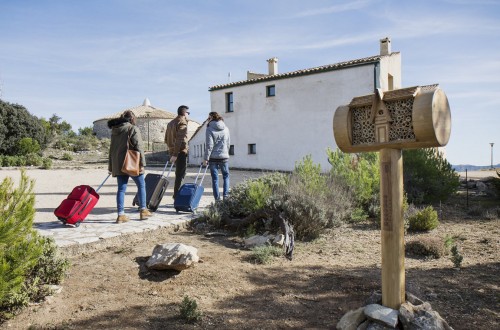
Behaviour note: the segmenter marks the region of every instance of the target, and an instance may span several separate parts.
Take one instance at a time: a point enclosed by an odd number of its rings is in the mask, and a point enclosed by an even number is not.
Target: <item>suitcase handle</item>
[[[108,174],[106,178],[104,180],[95,191],[98,192],[102,187],[111,175],[112,174]]]
[[[165,165],[161,174],[161,176],[163,176],[165,172],[169,162],[168,159]],[[168,178],[172,170],[174,163],[172,162],[170,167],[169,172],[168,172],[166,177]]]
[[[208,163],[207,164],[204,171],[203,175],[200,181],[199,185],[201,185],[204,179],[206,173],[209,166]],[[194,182],[194,184],[196,184],[199,176],[203,167],[203,162],[200,166],[198,173]]]

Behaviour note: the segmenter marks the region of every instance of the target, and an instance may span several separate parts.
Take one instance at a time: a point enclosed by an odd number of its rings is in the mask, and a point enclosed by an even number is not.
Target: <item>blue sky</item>
[[[210,99],[208,87],[228,82],[228,72],[232,81],[246,80],[246,70],[267,73],[267,58],[279,57],[279,73],[340,62],[379,54],[379,40],[387,36],[392,39],[392,50],[401,52],[403,87],[439,83],[449,99],[452,117],[452,133],[447,148],[447,157],[451,164],[491,165],[491,142],[495,143],[493,150],[493,163],[500,163],[500,0],[422,0],[416,1],[362,0],[345,1],[293,0],[220,0],[216,1],[104,0],[0,0],[0,98],[8,102],[22,104],[35,116],[48,118],[55,113],[71,124],[74,129],[91,126],[94,120],[141,104],[147,96],[153,106],[174,112],[180,104],[189,104],[193,120],[203,121],[210,110]]]

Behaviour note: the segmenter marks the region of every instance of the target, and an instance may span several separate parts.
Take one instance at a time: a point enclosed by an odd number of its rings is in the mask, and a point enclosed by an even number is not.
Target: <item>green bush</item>
[[[192,299],[187,296],[185,296],[180,306],[180,316],[189,323],[194,323],[198,321],[202,318],[202,313],[198,310],[198,306],[196,300]]]
[[[44,169],[48,169],[52,168],[52,159],[48,158],[43,158],[42,164],[42,168]]]
[[[62,157],[63,160],[69,161],[73,160],[73,156],[69,153],[64,153]]]
[[[430,206],[418,211],[415,215],[408,217],[409,225],[409,231],[429,231],[435,229],[439,224],[438,215],[432,206]]]
[[[463,260],[463,256],[460,253],[459,249],[457,245],[454,245],[451,249],[451,258],[450,258],[456,268],[460,268]]]
[[[366,214],[370,216],[379,218],[380,214],[380,199],[379,195],[380,189],[380,169],[378,153],[364,153],[355,155],[344,153],[338,149],[334,151],[327,149],[328,157],[329,161],[332,166],[331,172],[345,181],[352,191],[355,199],[355,206],[365,211],[363,212],[357,211],[357,215]]]
[[[309,155],[296,164],[296,168],[291,174],[275,173],[268,174],[256,179],[248,180],[232,188],[229,198],[222,201],[211,204],[203,214],[203,220],[213,225],[223,225],[228,219],[245,218],[256,214],[256,220],[264,218],[270,219],[271,225],[266,222],[262,225],[254,223],[250,231],[253,233],[262,228],[268,230],[278,228],[279,222],[276,217],[280,214],[293,225],[295,234],[298,239],[313,239],[319,236],[324,229],[338,226],[341,222],[349,220],[353,209],[353,197],[344,179],[332,172],[326,173],[321,173],[321,168],[312,162],[311,157]],[[246,228],[240,228],[243,233]]]
[[[274,190],[272,199],[270,200],[269,207],[273,212],[283,213],[284,218],[289,220],[293,226],[297,239],[313,239],[318,237],[323,232],[325,228],[331,228],[339,225],[343,222],[348,220],[353,210],[353,205],[354,201],[348,187],[343,178],[337,176],[331,172],[327,173],[321,173],[319,166],[314,165],[307,156],[303,162],[296,166],[297,170],[292,173],[287,185],[278,187]]]
[[[279,257],[283,255],[283,249],[280,247],[266,245],[268,246],[258,246],[251,249],[252,253],[252,260],[260,264],[269,264],[274,257]]]
[[[13,294],[18,294],[21,290],[27,274],[32,267],[36,264],[42,253],[42,247],[39,243],[37,233],[32,227],[35,211],[35,197],[32,191],[34,183],[34,181],[27,178],[25,171],[22,171],[20,183],[17,189],[13,189],[13,183],[11,178],[7,178],[3,180],[0,186],[0,307],[4,306]]]
[[[442,256],[446,255],[447,251],[444,243],[442,239],[435,237],[422,236],[414,240],[407,243],[405,248],[406,252],[410,255],[421,257],[433,258],[437,259],[442,257]]]
[[[26,160],[26,166],[41,166],[43,163],[43,158],[37,154],[35,153],[30,153],[25,156]]]
[[[403,150],[403,163],[404,189],[408,196],[409,201],[416,204],[429,204],[434,202],[445,201],[457,191],[459,186],[459,176],[452,167],[450,163],[443,157],[443,155],[434,148],[428,148],[426,149],[419,149]]]
[[[40,151],[40,147],[39,142],[29,137],[26,137],[21,139],[18,142],[18,154],[22,155],[26,155],[32,153],[36,153]]]
[[[9,317],[15,311],[33,301],[38,301],[50,293],[49,285],[61,283],[69,264],[67,259],[60,257],[53,239],[39,236],[32,226],[35,211],[34,204],[34,196],[32,192],[34,182],[28,179],[24,171],[22,171],[20,185],[18,189],[13,189],[13,184],[10,178],[5,179],[0,186],[0,319]]]

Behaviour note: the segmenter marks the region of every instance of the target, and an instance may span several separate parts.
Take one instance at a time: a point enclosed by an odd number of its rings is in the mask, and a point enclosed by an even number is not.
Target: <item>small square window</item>
[[[230,145],[229,151],[229,155],[234,155],[234,145]]]
[[[234,112],[233,98],[233,94],[231,91],[230,93],[226,93],[226,112]]]
[[[269,85],[271,86],[266,86],[266,95],[267,97],[271,97],[275,96],[275,85]]]
[[[248,144],[248,154],[256,154],[256,144]]]

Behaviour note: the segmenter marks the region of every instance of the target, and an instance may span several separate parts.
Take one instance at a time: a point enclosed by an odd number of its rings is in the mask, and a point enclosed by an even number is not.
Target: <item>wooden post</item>
[[[403,202],[403,170],[402,151],[399,149],[381,149],[380,154],[380,174],[381,224],[382,279],[382,304],[393,309],[398,309],[405,300],[404,236],[404,227],[403,210],[402,206]]]
[[[417,148],[440,147],[447,145],[451,130],[451,117],[449,105],[446,95],[436,84],[426,86],[416,86],[397,90],[383,91],[377,88],[373,94],[355,97],[348,105],[339,106],[334,114],[333,127],[334,135],[337,145],[342,151],[350,153],[380,151],[381,248],[382,256],[382,305],[398,310],[405,298],[404,237],[403,201],[403,172],[402,149]]]

